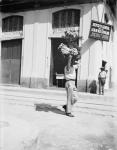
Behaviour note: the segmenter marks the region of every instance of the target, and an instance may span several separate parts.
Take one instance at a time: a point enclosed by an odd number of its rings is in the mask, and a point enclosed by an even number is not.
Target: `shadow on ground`
[[[65,112],[55,106],[50,105],[48,104],[42,103],[40,104],[35,104],[35,110],[38,111],[51,112],[58,114],[65,115]]]

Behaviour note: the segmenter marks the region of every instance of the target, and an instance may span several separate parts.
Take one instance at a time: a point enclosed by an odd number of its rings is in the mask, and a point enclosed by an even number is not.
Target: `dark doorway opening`
[[[22,40],[20,39],[15,39],[17,40],[2,41],[1,46],[2,47],[1,50],[1,66],[0,70],[1,74],[0,77],[0,81],[1,83],[12,84],[18,84],[20,83],[20,79],[21,65],[21,58],[22,44]]]
[[[51,53],[51,58],[50,73],[50,86],[65,87],[64,72],[64,68],[67,63],[67,58],[63,56],[59,50],[58,51],[58,46],[62,43],[66,44],[66,43],[65,39],[61,38],[53,38],[51,41],[52,48]]]

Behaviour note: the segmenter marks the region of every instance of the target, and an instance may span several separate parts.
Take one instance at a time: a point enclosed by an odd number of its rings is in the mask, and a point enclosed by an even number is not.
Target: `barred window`
[[[54,13],[53,12],[52,21],[52,26],[53,28],[57,28],[72,27],[79,26],[80,22],[80,10],[74,9],[67,9],[65,10],[58,11]]]
[[[22,31],[23,29],[23,16],[8,16],[10,17],[3,18],[2,21],[2,32],[7,32],[18,31]]]

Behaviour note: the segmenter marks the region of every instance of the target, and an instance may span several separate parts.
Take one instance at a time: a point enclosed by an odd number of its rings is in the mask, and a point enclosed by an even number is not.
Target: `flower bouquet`
[[[62,43],[61,43],[58,48],[61,52],[63,55],[67,55],[71,53],[71,49],[66,45]]]
[[[64,34],[66,34],[62,37],[65,38],[68,43],[71,42],[76,41],[78,38],[78,31],[72,30],[67,30],[67,32],[66,30]]]
[[[58,46],[58,50],[60,50],[63,55],[71,55],[75,56],[80,55],[80,49],[82,48],[78,47],[77,43],[76,45],[77,41],[76,41],[78,37],[78,32],[72,30],[68,30],[67,32],[66,30],[63,38],[66,40],[67,44],[68,45],[66,45],[62,43]]]

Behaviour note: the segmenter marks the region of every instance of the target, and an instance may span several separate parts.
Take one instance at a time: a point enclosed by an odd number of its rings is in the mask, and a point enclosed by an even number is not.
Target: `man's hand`
[[[71,58],[74,56],[70,55],[67,57],[71,59]]]

